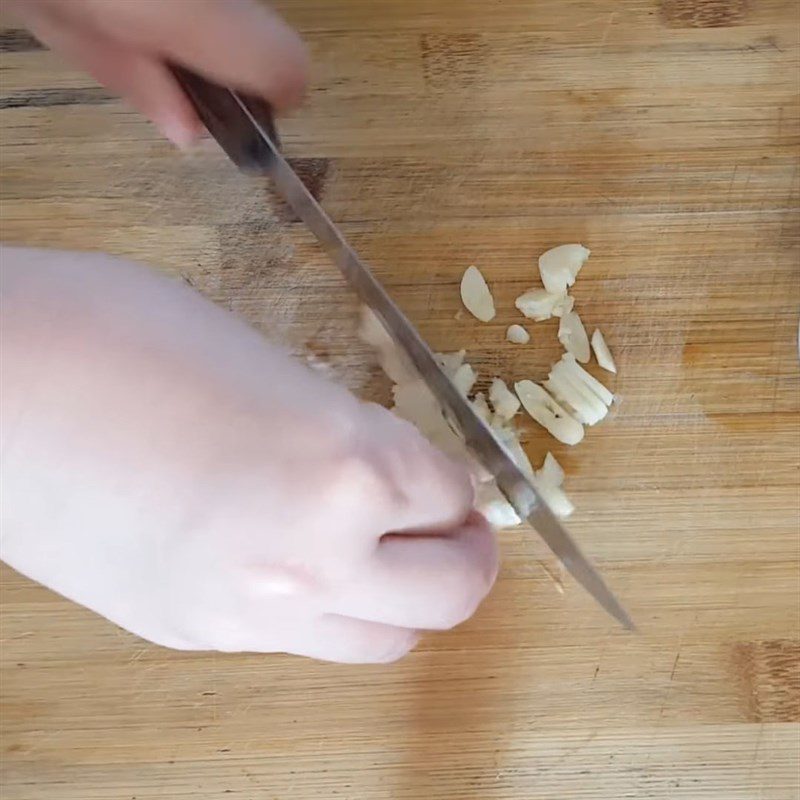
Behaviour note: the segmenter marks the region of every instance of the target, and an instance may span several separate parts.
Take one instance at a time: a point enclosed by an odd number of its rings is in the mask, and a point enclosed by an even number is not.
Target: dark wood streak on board
[[[331,163],[328,158],[293,158],[288,161],[311,194],[318,202],[322,201],[330,173]],[[281,199],[276,197],[275,209],[279,220],[286,222],[298,222],[299,220],[294,213]]]
[[[478,82],[485,68],[486,48],[482,35],[471,33],[425,33],[420,38],[420,47],[424,78],[427,86],[432,89],[444,89],[455,86],[469,87]]]
[[[793,723],[800,722],[800,642],[781,639],[739,643],[733,649],[734,668],[743,687],[743,695],[748,719],[763,723],[776,722]]]
[[[747,10],[747,0],[660,0],[659,6],[662,20],[668,27],[677,28],[721,28],[733,26],[739,24],[744,20]]]
[[[308,190],[318,202],[322,199],[326,185],[331,165],[329,159],[325,158],[315,158],[300,158],[288,159],[291,165],[301,179]]]
[[[0,53],[21,53],[46,49],[40,42],[27,31],[23,29],[9,28],[0,30]]]
[[[0,109],[31,108],[39,108],[59,106],[86,105],[102,105],[112,102],[117,98],[100,88],[88,87],[86,88],[73,88],[43,89],[34,91],[16,92],[0,98]]]

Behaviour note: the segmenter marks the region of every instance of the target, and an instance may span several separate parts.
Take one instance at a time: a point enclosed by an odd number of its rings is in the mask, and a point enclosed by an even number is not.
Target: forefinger
[[[213,81],[262,96],[278,109],[290,107],[302,101],[308,78],[308,53],[298,34],[271,9],[255,0],[171,0],[167,2],[132,2],[123,4],[112,22],[99,13],[107,0],[92,0],[104,25],[114,25],[108,33],[118,39],[152,51],[165,60],[171,60],[196,71]]]
[[[425,533],[446,532],[461,525],[473,509],[474,489],[466,466],[455,461],[432,445],[415,427],[380,406],[369,404],[364,407],[367,426],[365,434],[370,444],[372,466],[388,491],[388,497],[381,498],[379,513],[383,529],[380,533]]]

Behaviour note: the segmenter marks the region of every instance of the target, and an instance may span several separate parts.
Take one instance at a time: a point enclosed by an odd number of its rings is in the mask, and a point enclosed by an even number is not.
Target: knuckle
[[[413,517],[428,517],[460,521],[472,507],[474,491],[468,469],[429,441],[414,425],[378,407],[373,411],[367,407],[364,414],[370,421],[368,428],[371,435],[361,441],[350,457],[352,475],[360,475],[363,487],[369,487],[371,496],[379,498],[400,517],[411,512]]]
[[[379,462],[367,453],[355,451],[342,455],[330,469],[335,478],[328,484],[328,494],[331,501],[362,509],[380,506],[397,500],[398,491],[385,470],[381,469]]]

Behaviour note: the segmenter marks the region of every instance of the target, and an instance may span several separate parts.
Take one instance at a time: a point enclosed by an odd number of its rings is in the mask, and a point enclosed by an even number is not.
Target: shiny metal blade
[[[251,110],[249,103],[235,92],[230,92],[266,147],[259,149],[262,155],[258,160],[259,170],[270,177],[286,202],[317,238],[363,302],[377,314],[388,331],[405,352],[441,405],[450,412],[460,428],[468,446],[486,469],[495,477],[498,486],[523,519],[527,520],[569,572],[596,600],[612,616],[628,629],[635,629],[632,620],[598,573],[547,506],[535,488],[516,465],[508,452],[443,372],[430,349],[414,327],[351,247],[281,154],[269,131]]]

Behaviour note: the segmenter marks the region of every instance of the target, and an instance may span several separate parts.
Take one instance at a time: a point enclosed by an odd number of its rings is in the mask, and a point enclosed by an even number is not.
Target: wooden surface
[[[291,658],[173,653],[142,642],[14,574],[2,571],[2,800],[149,800],[160,798],[342,800],[619,800],[790,800],[800,797],[797,762],[800,709],[798,590],[798,306],[798,43],[800,24],[796,0],[505,0],[329,0],[287,0],[283,9],[309,40],[317,68],[307,107],[281,125],[287,149],[329,209],[438,350],[464,347],[483,377],[540,378],[559,352],[551,323],[536,324],[530,347],[504,343],[515,296],[535,282],[535,255],[556,242],[582,241],[594,252],[574,291],[587,325],[601,325],[619,363],[620,410],[574,450],[556,447],[578,510],[571,527],[628,605],[642,632],[634,637],[621,632],[571,583],[561,597],[534,563],[544,550],[527,531],[503,534],[504,565],[497,589],[472,621],[450,634],[430,636],[408,660],[387,669],[328,666]],[[19,33],[5,31],[2,43],[2,238],[13,242],[104,250],[153,262],[269,331],[330,361],[345,380],[368,396],[386,397],[386,385],[353,335],[354,302],[310,237],[258,182],[242,180],[209,144],[186,156],[173,152],[137,114]],[[457,318],[459,274],[473,261],[488,275],[501,313],[490,325]],[[552,444],[531,426],[525,428],[529,452],[537,459]]]

